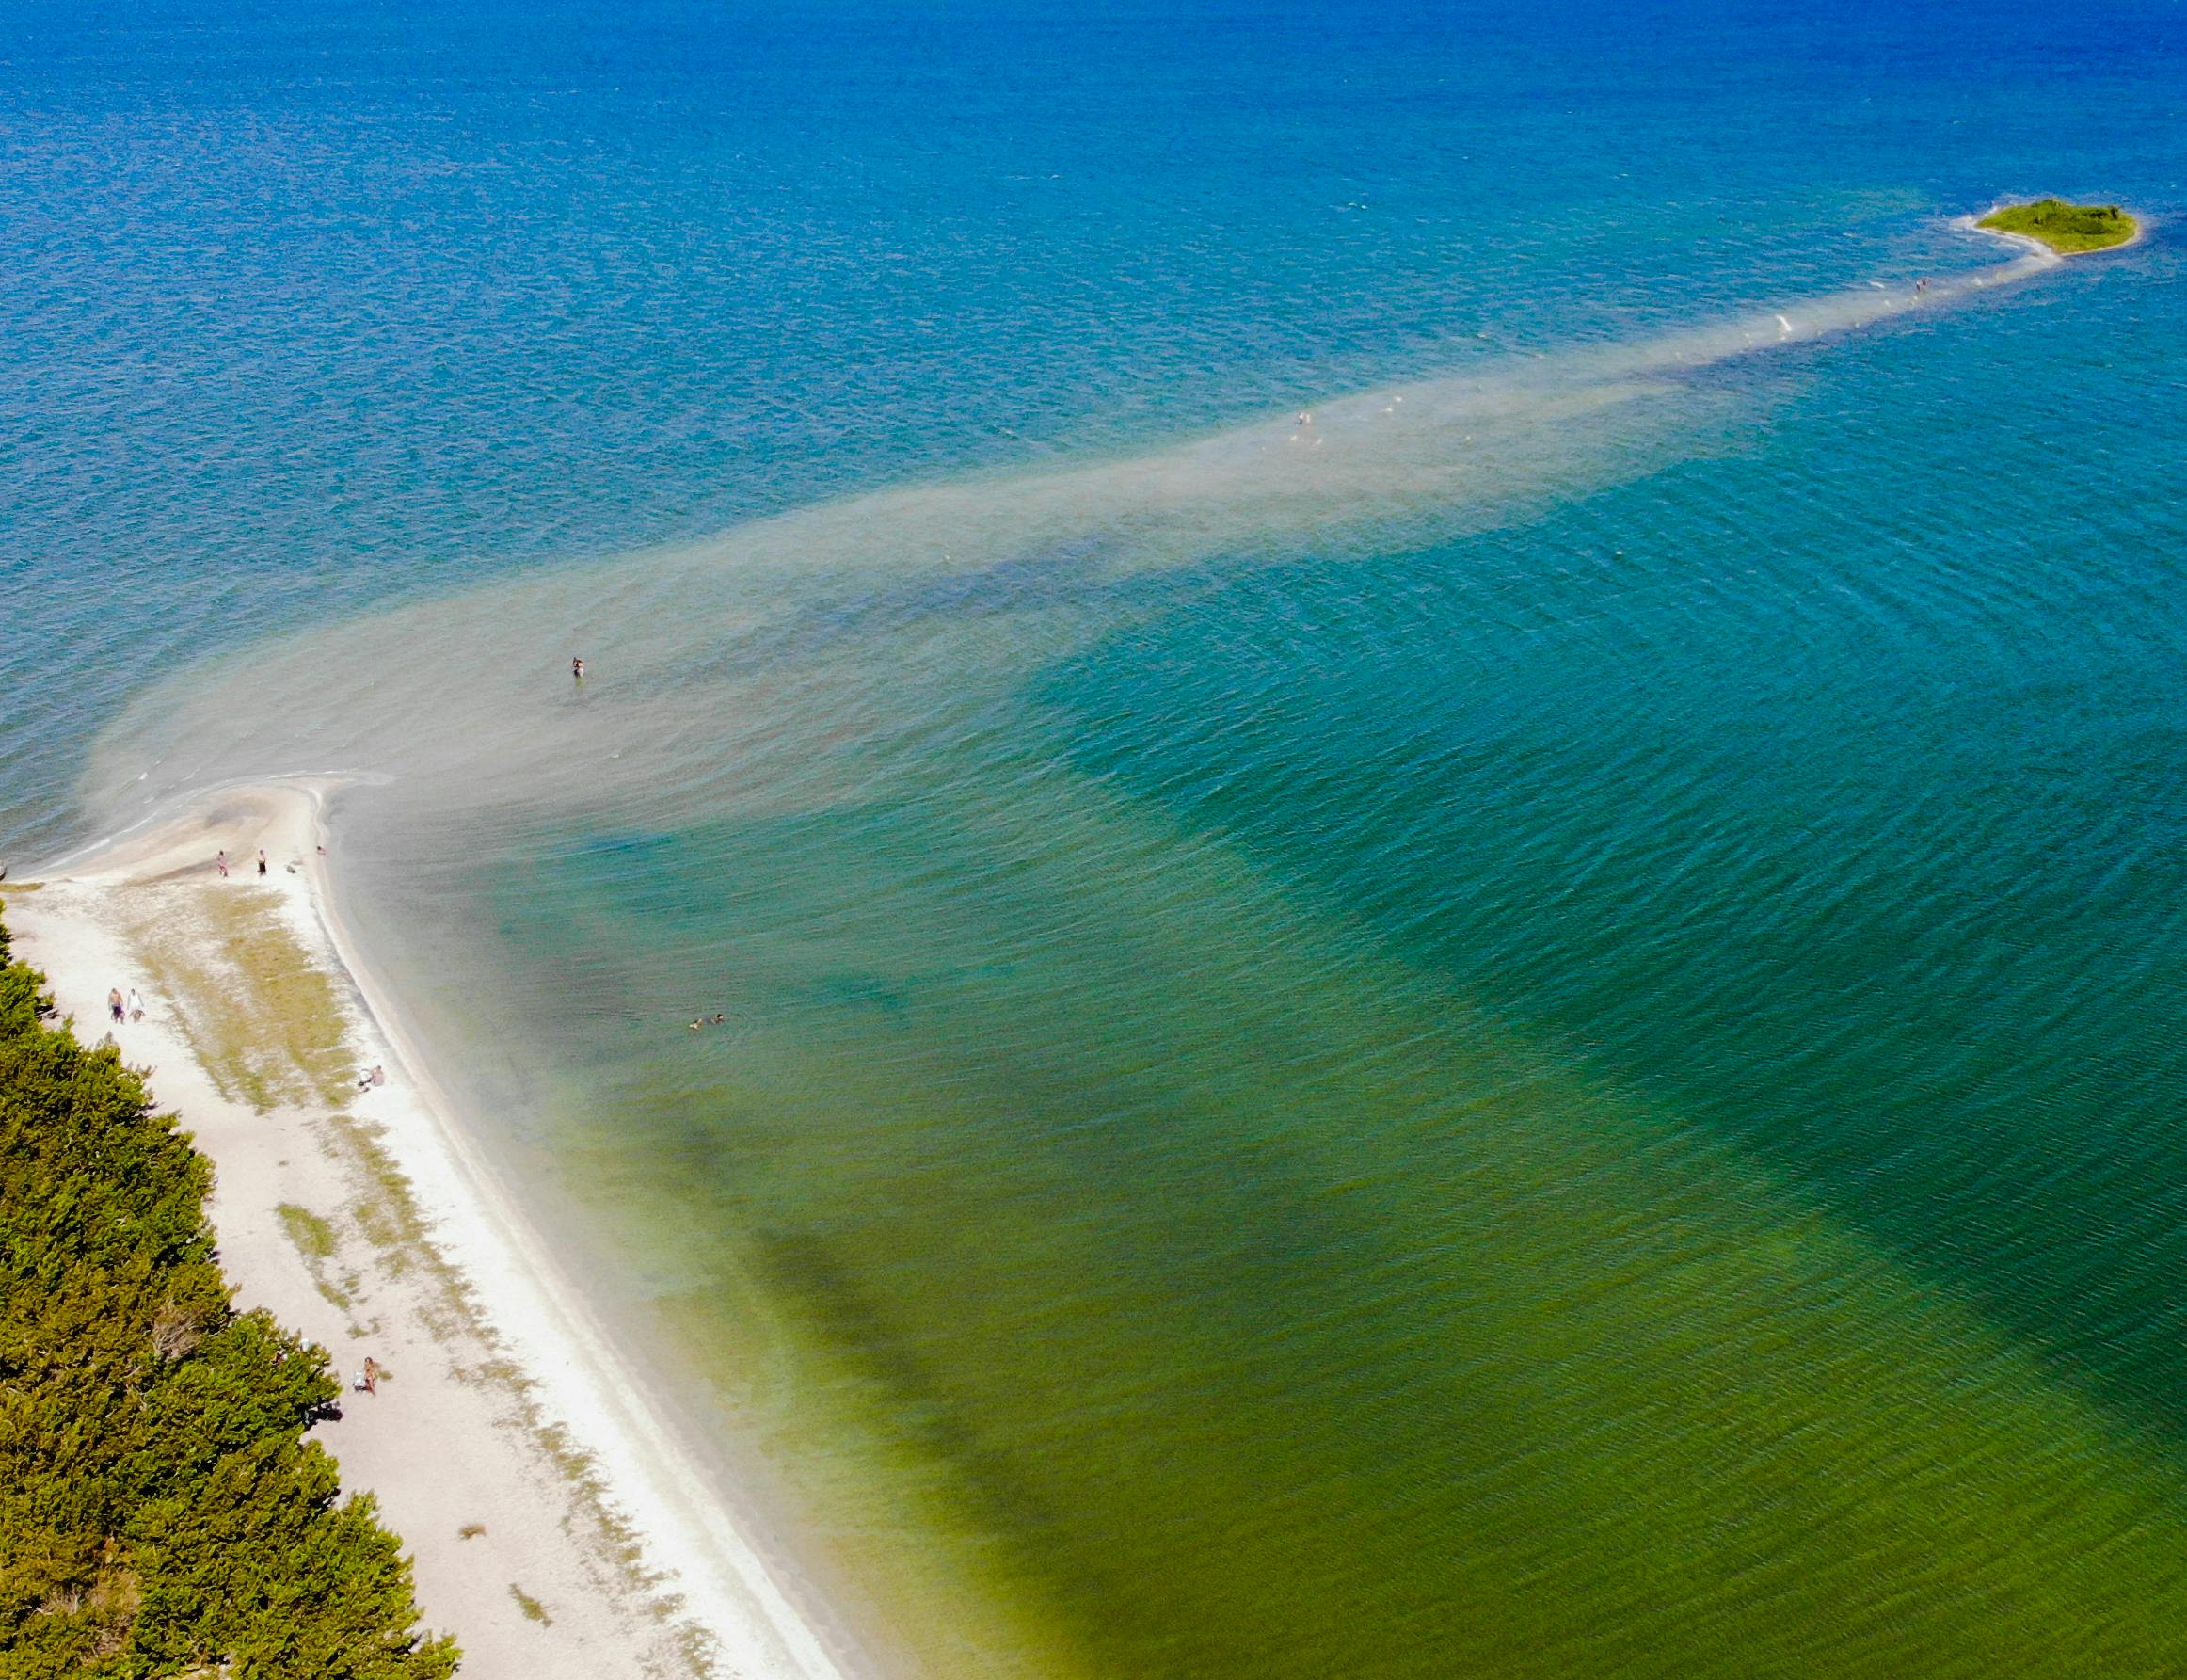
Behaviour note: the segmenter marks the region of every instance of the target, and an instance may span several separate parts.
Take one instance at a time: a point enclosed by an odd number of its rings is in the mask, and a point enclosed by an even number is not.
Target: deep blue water
[[[2187,1647],[2187,1313],[2182,1313],[2187,835],[2187,292],[2181,288],[2187,10],[2179,6],[1253,8],[20,8],[0,21],[0,846],[46,853],[211,776],[343,764],[392,776],[341,813],[355,909],[483,1114],[488,1142],[700,1431],[760,1452],[870,1643],[933,1674],[2167,1674]],[[2154,223],[2137,248],[1813,337],[1819,304],[2000,261],[1952,218],[2041,190],[2128,202]],[[1680,361],[1644,347],[1783,308],[1788,344]],[[686,1034],[699,1000],[734,1013],[735,1032]]]

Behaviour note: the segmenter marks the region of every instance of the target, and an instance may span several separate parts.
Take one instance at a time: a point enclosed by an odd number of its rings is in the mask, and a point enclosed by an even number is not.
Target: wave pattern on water
[[[1848,922],[1959,808],[1949,792],[1848,756],[1748,822],[1823,642],[1962,637],[1962,677],[2016,664],[2043,636],[1998,614],[1996,583],[1944,571],[1831,574],[1826,594],[1785,557],[1788,529],[1845,520],[1823,470],[1663,518],[1697,555],[1620,553],[1620,494],[1677,501],[1693,455],[1751,424],[1735,373],[1748,352],[1910,317],[1892,352],[1982,316],[1948,304],[2051,266],[2026,260],[1939,286],[1934,305],[1869,288],[1683,335],[1392,388],[1133,458],[860,497],[733,531],[719,541],[519,581],[307,633],[157,691],[101,744],[91,793],[114,822],[203,781],[311,768],[365,774],[343,841],[397,966],[544,1203],[588,1209],[573,1240],[710,1428],[757,1441],[882,1622],[936,1672],[1751,1674],[1840,1674],[2163,1673],[2186,1601],[2180,1471],[2145,1415],[2044,1347],[1979,1266],[1956,1275],[1902,1228],[1924,1204],[1848,1188],[1888,1165],[1825,1121],[1873,1026],[1820,1019],[1741,1053],[1748,1024],[1814,1006],[1812,929]],[[1961,975],[1976,908],[1938,888],[1894,955]],[[1716,925],[1780,964],[1695,979],[1691,931]],[[1677,1045],[1718,1057],[1698,1074],[1646,1048],[1677,1001]],[[694,1000],[728,1006],[735,1032],[686,1034]],[[1804,837],[1827,821],[1844,842],[1824,870]],[[1568,568],[1543,569],[1544,529],[1571,539]],[[1791,1095],[1729,1112],[1753,1081]],[[1887,688],[1850,712],[1892,725]],[[1940,1151],[1934,1113],[1907,1147]]]
[[[950,695],[920,691],[922,664],[963,689],[947,659],[870,655],[873,629],[896,622],[915,648],[920,630],[1040,603],[1061,619],[1121,579],[1226,557],[1375,552],[1498,520],[1664,460],[1713,395],[1699,375],[1733,359],[1936,309],[2045,271],[2056,260],[2035,254],[1940,280],[1930,293],[1860,288],[1631,346],[1594,347],[1492,375],[1421,381],[1320,404],[1298,415],[1095,466],[876,493],[743,527],[714,542],[521,579],[254,647],[216,669],[154,687],[102,739],[88,786],[93,808],[122,818],[186,789],[238,776],[336,771],[393,777],[439,807],[551,799],[566,808],[686,798],[695,811],[736,798],[808,798],[849,738],[900,732],[920,703],[949,710]],[[593,676],[579,689],[552,680],[576,655]],[[1059,643],[1023,637],[1020,661],[1054,653]]]

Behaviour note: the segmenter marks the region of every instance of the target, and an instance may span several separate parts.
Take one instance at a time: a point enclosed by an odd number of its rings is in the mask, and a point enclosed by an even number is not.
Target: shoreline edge
[[[612,1672],[735,1674],[754,1680],[854,1680],[870,1670],[781,1553],[740,1523],[664,1421],[473,1141],[334,906],[326,804],[343,777],[300,777],[219,788],[0,888],[18,957],[41,971],[58,1010],[93,1044],[109,986],[142,993],[145,1015],[108,1032],[216,1169],[211,1213],[233,1293],[323,1345],[344,1376],[371,1351],[396,1376],[380,1394],[346,1396],[343,1417],[311,1432],[340,1464],[343,1494],[371,1491],[411,1559],[423,1619],[465,1647],[465,1672],[538,1680]],[[338,1014],[312,1043],[275,1047],[232,1037],[237,1009],[258,1004],[231,955],[243,938],[283,943],[315,970]],[[301,1250],[297,1220],[339,1233],[316,1261]],[[351,1069],[385,1068],[384,1086],[359,1084]],[[221,849],[233,860],[229,880],[212,863]]]

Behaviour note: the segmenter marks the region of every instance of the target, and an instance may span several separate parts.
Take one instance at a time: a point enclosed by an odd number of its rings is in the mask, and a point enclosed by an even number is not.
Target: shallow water
[[[11,296],[8,552],[18,626],[0,651],[25,699],[1,736],[10,845],[49,850],[224,776],[347,768],[338,861],[350,908],[487,1126],[487,1142],[725,1469],[752,1457],[875,1646],[936,1674],[2164,1674],[2183,1624],[2180,996],[2183,332],[2170,151],[2187,59],[2170,11],[1876,10],[1811,24],[1699,11],[1164,17],[840,10],[823,26],[662,7],[511,41],[490,8],[429,24],[289,13],[222,31],[155,12],[117,41],[39,13],[11,54],[12,255],[49,282]],[[2159,216],[2151,242],[2102,262],[2028,271],[1949,222],[2002,191],[2114,194]]]

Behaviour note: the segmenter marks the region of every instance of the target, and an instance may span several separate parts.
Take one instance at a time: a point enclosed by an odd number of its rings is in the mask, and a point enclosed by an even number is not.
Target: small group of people
[[[111,1021],[119,1024],[124,1020],[140,1021],[145,1014],[140,993],[134,987],[129,989],[125,999],[122,991],[119,987],[110,989],[107,1000]]]
[[[368,1071],[360,1073],[357,1082],[359,1089],[385,1086],[386,1079],[383,1065],[375,1064]]]
[[[215,861],[215,867],[221,879],[230,878],[230,860],[223,847],[217,852]],[[266,851],[262,847],[256,852],[256,872],[261,878],[268,874],[268,860]]]
[[[710,1016],[702,1016],[692,1020],[689,1024],[690,1031],[698,1031],[707,1026],[726,1024],[726,1013],[717,1013]]]

